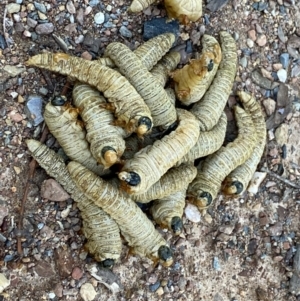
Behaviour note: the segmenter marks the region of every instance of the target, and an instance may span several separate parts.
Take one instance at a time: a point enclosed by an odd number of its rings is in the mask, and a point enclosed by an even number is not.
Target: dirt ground
[[[57,37],[61,38],[71,54],[88,58],[101,55],[106,45],[112,41],[122,41],[134,49],[143,41],[143,25],[145,21],[167,15],[162,5],[153,6],[136,15],[128,15],[126,11],[130,0],[100,1],[79,1],[52,0],[38,2],[46,7],[45,11],[31,0],[17,0],[8,12],[5,0],[0,3],[0,229],[0,273],[10,280],[10,284],[0,295],[0,300],[100,300],[136,301],[141,300],[199,300],[212,301],[277,300],[300,300],[300,289],[294,293],[290,287],[290,280],[295,270],[294,261],[300,234],[299,194],[300,156],[299,148],[300,126],[300,2],[291,0],[264,1],[236,0],[229,1],[217,11],[212,12],[205,8],[207,3],[203,3],[203,17],[200,21],[187,26],[180,26],[180,37],[176,43],[192,45],[192,56],[202,48],[199,39],[204,32],[218,37],[219,30],[226,30],[234,36],[237,44],[239,64],[232,95],[239,89],[244,89],[253,94],[263,107],[268,130],[267,146],[258,168],[263,174],[263,180],[255,194],[247,192],[239,199],[226,199],[220,194],[214,204],[201,218],[200,223],[193,223],[184,217],[184,233],[175,238],[170,232],[159,230],[174,249],[175,263],[171,268],[153,267],[150,260],[134,256],[126,256],[128,249],[125,245],[121,259],[113,268],[112,272],[98,269],[96,263],[83,249],[84,237],[80,231],[81,223],[79,211],[71,199],[61,202],[52,202],[42,198],[40,193],[41,185],[48,176],[40,167],[36,168],[25,204],[24,218],[20,227],[20,210],[29,172],[30,155],[24,141],[28,137],[40,138],[44,123],[34,126],[25,110],[28,96],[34,94],[41,96],[44,105],[53,94],[62,90],[66,80],[63,76],[24,66],[24,62],[32,55],[45,49],[52,52],[63,51],[52,35],[51,27],[39,29],[35,28],[37,19],[39,24],[52,23]],[[58,146],[50,133],[45,141],[47,145],[57,150]],[[228,120],[232,121],[231,108],[234,96],[229,98],[226,109]],[[104,13],[104,23],[96,24],[93,17],[100,12]],[[227,137],[232,134],[230,126]],[[118,30],[123,26],[123,35]]]

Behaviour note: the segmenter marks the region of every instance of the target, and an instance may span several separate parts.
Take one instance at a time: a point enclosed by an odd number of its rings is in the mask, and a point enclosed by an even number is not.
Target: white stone
[[[2,293],[10,284],[10,280],[7,279],[4,274],[0,273],[0,293]]]
[[[249,38],[248,37],[246,42],[248,47],[251,48],[254,46],[254,42]]]
[[[285,83],[285,82],[287,78],[287,71],[284,69],[280,69],[277,73],[277,75],[279,79],[279,81]]]
[[[97,294],[92,284],[90,283],[85,283],[81,286],[80,290],[80,294],[84,301],[90,301],[94,300],[94,299]]]
[[[192,222],[196,223],[200,222],[201,218],[201,216],[198,209],[195,205],[190,204],[187,204],[186,208],[185,206],[185,212],[186,218]]]
[[[266,172],[255,172],[251,180],[248,188],[248,192],[255,194],[258,192],[258,189],[260,185],[265,178],[267,174]]]
[[[101,12],[97,12],[99,13],[95,14],[94,19],[95,23],[98,24],[103,24],[105,20],[105,17],[103,13]]]

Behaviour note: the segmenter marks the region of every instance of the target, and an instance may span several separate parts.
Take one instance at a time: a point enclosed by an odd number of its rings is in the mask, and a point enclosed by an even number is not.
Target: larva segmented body
[[[116,71],[94,61],[89,61],[63,53],[43,53],[32,57],[26,62],[27,65],[39,67],[65,75],[71,76],[81,82],[86,83],[96,88],[101,92],[103,92],[105,97],[111,104],[114,108],[117,119],[116,123],[124,128],[129,132],[135,131],[141,135],[142,135],[152,129],[152,119],[150,111],[142,98],[124,76],[123,76]]]
[[[193,162],[197,159],[211,154],[217,151],[222,145],[224,141],[226,132],[227,122],[227,118],[225,113],[223,112],[218,122],[210,131],[204,132],[200,132],[199,138],[196,144],[192,148],[182,159],[177,162],[175,166],[177,166],[185,162]]]
[[[25,140],[33,157],[46,172],[50,176],[56,179],[73,198],[81,212],[81,215],[83,219],[83,232],[88,241],[86,245],[87,250],[94,256],[97,261],[103,261],[103,265],[106,266],[112,265],[114,261],[118,260],[121,254],[122,244],[119,231],[119,228],[115,221],[105,212],[86,197],[76,186],[70,175],[66,166],[62,158],[46,146],[38,141],[31,139]]]
[[[176,121],[176,111],[163,87],[159,85],[151,74],[143,65],[136,55],[125,45],[117,42],[113,42],[108,45],[105,52],[115,63],[123,74],[126,76],[129,81],[143,98],[151,112],[154,126],[168,126],[172,124]]]
[[[172,105],[175,106],[176,102],[176,98],[175,91],[171,88],[166,88],[165,90],[168,95],[169,99],[170,100]]]
[[[173,263],[172,253],[163,237],[156,231],[152,223],[135,203],[131,199],[107,182],[98,177],[78,163],[73,161],[68,164],[68,169],[76,185],[84,192],[86,196],[110,215],[118,224],[122,234],[135,253],[142,256],[146,256],[154,260],[160,260],[164,266],[169,266]]]
[[[151,69],[151,73],[162,87],[164,87],[169,77],[169,73],[174,70],[179,63],[180,61],[180,53],[174,51],[167,54]]]
[[[186,24],[190,21],[197,22],[195,21],[199,20],[202,15],[202,0],[165,0],[164,3],[169,18],[172,19],[178,19],[180,23]]]
[[[155,222],[163,227],[166,227],[177,235],[181,233],[183,228],[182,217],[185,205],[186,191],[187,186],[183,190],[175,192],[170,195],[158,200],[156,200],[150,209],[152,215]]]
[[[69,104],[67,104],[56,106],[49,102],[45,107],[44,116],[45,121],[50,131],[57,140],[60,145],[64,150],[67,156],[71,159],[79,162],[97,174],[102,175],[106,173],[102,165],[97,165],[97,161],[93,157],[90,151],[88,143],[85,138],[86,137],[86,133],[82,125],[78,121],[78,110]]]
[[[106,168],[107,168],[119,161],[125,149],[125,142],[123,138],[126,134],[122,128],[113,125],[114,118],[112,113],[104,108],[101,107],[101,104],[105,104],[106,100],[100,95],[98,91],[85,84],[77,83],[73,89],[73,100],[75,105],[80,111],[81,116],[84,122],[87,133],[86,138],[90,144],[90,150],[96,160]]]
[[[123,188],[125,190],[129,193],[140,193],[147,190],[165,174],[167,170],[174,166],[174,164],[178,161],[194,146],[198,139],[199,135],[199,124],[194,115],[187,111],[182,109],[177,109],[177,112],[179,123],[178,127],[168,135],[157,141],[152,145],[144,148],[136,154],[133,159],[127,160],[122,170],[118,176],[120,180],[124,181]]]
[[[157,1],[158,0],[133,0],[129,8],[128,7],[128,12],[135,13],[136,13],[140,12],[148,7]]]
[[[130,197],[135,201],[141,203],[147,203],[153,200],[157,199],[161,199],[166,197],[178,191],[182,190],[187,187],[189,183],[193,181],[197,174],[197,168],[192,164],[181,164],[180,166],[172,168],[165,173],[160,179],[160,180],[153,184],[146,192],[139,194],[134,194]]]
[[[234,40],[230,34],[225,31],[221,31],[219,35],[220,35],[222,54],[222,59],[215,77],[212,83],[202,99],[198,102],[193,105],[191,112],[199,119],[200,123],[200,131],[209,131],[215,126],[219,119],[223,111],[232,88],[236,73],[237,63],[237,58],[236,45]]]
[[[172,33],[164,33],[153,38],[145,42],[136,49],[134,53],[141,61],[141,62],[148,71],[152,69],[157,63],[169,50],[172,46],[175,41],[175,35]],[[106,65],[110,67],[116,67],[113,61],[108,57],[104,57],[97,60],[100,64]],[[174,60],[176,55],[172,54]],[[174,63],[171,61],[172,65]]]
[[[234,109],[238,128],[238,136],[232,143],[228,143],[226,147],[222,147],[215,153],[207,157],[201,166],[201,169],[198,173],[194,181],[189,185],[188,194],[191,199],[199,209],[203,209],[209,206],[216,197],[221,187],[222,182],[228,174],[238,166],[244,163],[250,156],[256,144],[256,132],[250,115],[241,108],[235,105]]]
[[[189,65],[185,65],[182,69],[178,69],[172,73],[173,80],[175,81],[175,91],[178,98],[184,105],[189,105],[198,101],[201,99],[207,90],[215,76],[219,66],[222,56],[221,49],[219,44],[215,38],[209,35],[204,35],[201,41],[203,46],[202,52],[200,58],[198,59],[191,60]]]
[[[263,153],[266,142],[266,125],[260,104],[256,100],[253,96],[243,91],[239,91],[237,94],[241,100],[246,111],[251,115],[252,119],[256,132],[257,138],[256,145],[250,158],[246,160],[243,164],[239,166],[231,172],[225,180],[223,186],[223,192],[226,194],[232,194],[239,195],[243,193],[247,187],[255,171],[258,164]]]

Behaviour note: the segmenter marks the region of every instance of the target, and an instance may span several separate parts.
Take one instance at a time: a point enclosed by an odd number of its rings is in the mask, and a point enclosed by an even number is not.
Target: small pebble
[[[253,28],[252,30],[249,30],[248,33],[248,37],[253,41],[255,41],[257,39],[256,32]]]
[[[48,294],[48,296],[50,299],[54,299],[56,297],[55,293],[51,292]]]
[[[239,62],[240,65],[244,68],[246,68],[248,63],[247,59],[245,56],[241,58]]]
[[[279,81],[285,83],[287,78],[287,71],[284,69],[282,69],[278,71],[277,74]]]
[[[252,40],[249,38],[247,38],[246,42],[248,47],[251,48],[255,45],[254,44],[253,40]]]
[[[289,54],[287,53],[282,53],[280,56],[280,62],[282,65],[285,70],[288,66],[289,62]]]
[[[29,95],[27,100],[25,108],[25,112],[29,120],[32,121],[34,126],[36,126],[40,124],[44,119],[42,113],[42,108],[43,100],[40,96],[36,95]]]
[[[105,15],[101,12],[99,12],[95,14],[94,19],[95,23],[98,24],[103,24],[105,20]]]
[[[51,23],[43,23],[45,24],[40,24],[35,27],[35,30],[37,34],[49,34],[53,32],[54,30],[54,25]]]
[[[84,272],[79,267],[75,267],[72,272],[72,278],[76,280],[78,280],[82,278]]]
[[[289,126],[287,124],[283,123],[277,128],[275,132],[275,136],[276,140],[279,145],[283,145],[287,143],[288,138],[288,134]]]
[[[253,176],[247,189],[247,191],[253,194],[256,194],[260,185],[265,178],[267,174],[266,172],[255,172]]]
[[[39,93],[46,96],[48,93],[48,89],[47,89],[43,87],[42,86],[39,90]]]
[[[4,274],[0,273],[0,293],[2,293],[10,284],[10,280],[8,280]]]
[[[272,115],[274,112],[276,107],[276,103],[275,100],[274,100],[270,98],[267,98],[263,100],[263,104],[266,112],[268,116]]]
[[[64,201],[70,198],[69,194],[65,192],[65,191],[59,183],[58,183],[53,179],[48,179],[43,182],[41,188],[41,193],[40,191],[42,198],[43,198],[54,201],[59,201],[57,202]]]
[[[121,26],[119,31],[122,36],[125,37],[130,38],[132,37],[132,33],[131,31],[126,28],[128,27],[122,26]]]
[[[38,2],[34,2],[34,5],[37,10],[44,14],[47,12],[46,8],[44,4]]]
[[[156,283],[149,285],[149,290],[152,292],[158,291],[157,290],[160,286],[160,281],[157,281]]]
[[[260,34],[256,40],[256,44],[257,42],[258,46],[262,46],[261,47],[266,45],[267,41],[267,39],[266,35],[262,34],[261,36]]]
[[[85,283],[81,286],[80,290],[80,294],[83,300],[86,301],[93,301],[97,294],[95,290],[95,289],[91,283]]]
[[[74,14],[76,13],[76,9],[72,1],[68,1],[66,5],[66,7],[67,9],[70,14]]]
[[[28,38],[32,36],[31,32],[27,30],[24,30],[23,35],[23,36],[28,37]]]
[[[218,271],[221,271],[221,268],[218,257],[214,256],[213,259],[213,268]]]
[[[162,296],[164,293],[164,291],[162,287],[159,287],[156,292],[158,296]]]
[[[6,9],[7,7],[7,12],[10,14],[16,13],[20,11],[21,5],[16,3],[9,3],[8,5],[7,3]]]
[[[195,205],[191,204],[188,203],[185,208],[185,212],[186,218],[192,222],[197,223],[199,223],[201,220],[201,216],[198,209]]]

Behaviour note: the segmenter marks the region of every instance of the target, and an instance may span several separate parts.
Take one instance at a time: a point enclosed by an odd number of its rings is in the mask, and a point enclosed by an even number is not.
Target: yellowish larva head
[[[212,204],[213,198],[212,200],[212,195],[208,192],[202,190],[198,190],[196,196],[194,196],[193,201],[193,203],[197,206],[199,210],[202,210],[207,208]]]
[[[228,179],[227,178],[223,184],[222,192],[226,195],[237,195],[241,194],[244,190],[244,185],[240,181],[229,178]]]

